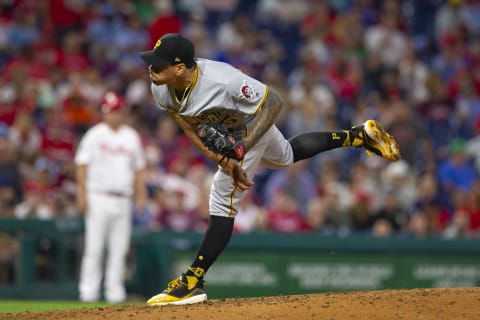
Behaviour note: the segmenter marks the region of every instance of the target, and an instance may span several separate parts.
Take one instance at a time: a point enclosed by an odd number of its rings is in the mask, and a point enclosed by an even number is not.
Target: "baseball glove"
[[[200,123],[196,129],[196,133],[204,145],[211,151],[229,158],[235,159],[240,161],[244,158],[245,152],[245,148],[243,142],[238,138],[221,123]]]

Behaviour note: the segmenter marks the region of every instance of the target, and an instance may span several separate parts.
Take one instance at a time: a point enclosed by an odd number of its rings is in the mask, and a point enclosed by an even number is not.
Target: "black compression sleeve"
[[[349,131],[340,131],[338,132],[314,132],[304,133],[294,137],[289,140],[293,150],[294,158],[294,162],[295,162],[312,157],[321,152],[349,145]]]
[[[234,219],[232,218],[211,215],[210,218],[209,224],[195,259],[191,267],[200,267],[207,271],[227,245],[233,232]]]

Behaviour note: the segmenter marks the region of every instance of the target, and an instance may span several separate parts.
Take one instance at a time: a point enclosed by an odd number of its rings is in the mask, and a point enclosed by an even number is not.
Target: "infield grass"
[[[22,312],[29,311],[31,312],[42,311],[61,310],[88,307],[97,307],[110,306],[112,305],[105,302],[91,303],[84,303],[76,301],[47,300],[43,301],[35,300],[0,300],[0,314],[5,313]]]

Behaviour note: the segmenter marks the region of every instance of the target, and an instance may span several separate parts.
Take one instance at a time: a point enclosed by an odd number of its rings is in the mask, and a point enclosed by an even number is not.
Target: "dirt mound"
[[[189,319],[224,319],[228,320],[263,319],[275,320],[280,319],[293,319],[297,320],[312,319],[378,319],[386,320],[393,319],[425,319],[439,320],[480,319],[480,288],[450,288],[446,289],[422,289],[367,291],[265,297],[210,300],[196,305],[152,307],[144,305],[123,305],[100,308],[86,308],[63,311],[11,313],[7,314],[0,314],[0,319],[25,320],[54,320],[106,319],[127,320],[174,319],[178,320]]]

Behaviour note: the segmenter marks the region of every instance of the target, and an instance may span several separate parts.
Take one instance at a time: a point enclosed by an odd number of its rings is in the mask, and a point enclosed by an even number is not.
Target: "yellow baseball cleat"
[[[167,288],[160,293],[154,296],[147,301],[148,305],[156,306],[169,305],[184,305],[202,302],[207,300],[207,295],[204,290],[203,286],[204,284],[204,280],[193,276],[187,276],[183,273],[181,276],[169,282]]]
[[[370,157],[372,152],[390,161],[396,161],[401,158],[399,148],[397,143],[393,137],[383,129],[383,127],[376,120],[368,120],[362,124],[364,125],[352,127],[351,132],[355,135],[351,145],[355,147],[364,147]]]

